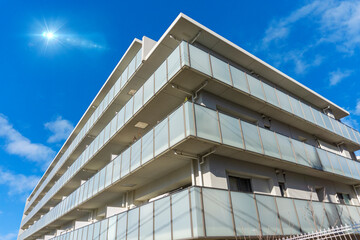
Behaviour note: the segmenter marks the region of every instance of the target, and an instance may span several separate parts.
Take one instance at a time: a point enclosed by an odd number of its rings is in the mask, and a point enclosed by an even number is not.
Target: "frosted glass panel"
[[[278,216],[274,197],[270,196],[260,195],[256,195],[256,200],[260,219],[261,225],[262,234],[265,235],[278,235],[282,234],[280,223]]]
[[[318,154],[320,158],[321,164],[323,168],[323,170],[330,172],[334,172],[331,164],[328,158],[326,151],[325,151],[321,149],[316,149]]]
[[[246,76],[249,84],[250,89],[250,93],[254,96],[263,100],[265,100],[264,93],[263,88],[262,90],[262,85],[260,81],[252,76],[247,74]]]
[[[185,138],[185,133],[184,113],[182,105],[180,108],[179,108],[169,116],[169,123],[170,133],[169,131],[170,139],[170,146],[172,146],[181,140]]]
[[[143,88],[141,88],[135,93],[134,98],[134,113],[135,113],[141,108],[143,104],[142,105],[143,92]]]
[[[354,161],[349,159],[346,159],[347,163],[348,163],[349,167],[351,170],[353,177],[360,180],[360,175],[358,171],[357,170],[356,164],[359,164]]]
[[[217,117],[217,112],[197,105],[195,105],[195,112],[196,122],[197,136],[203,138],[217,142],[221,142],[220,141],[219,125]]]
[[[105,187],[109,186],[110,185],[112,180],[113,164],[115,162],[111,161],[106,167],[106,176]]]
[[[347,126],[346,127],[350,136],[350,138],[353,142],[357,142],[357,140],[352,129],[353,128],[351,128]]]
[[[280,158],[280,155],[276,139],[275,138],[275,133],[271,131],[261,128],[259,128],[262,141],[265,154],[266,155],[271,156],[276,158]]]
[[[168,79],[169,79],[174,76],[176,72],[180,69],[180,56],[179,47],[177,47],[170,55],[167,60],[168,62]]]
[[[112,182],[114,182],[120,179],[120,175],[121,159],[121,155],[120,155],[114,159],[113,174],[112,178]]]
[[[190,189],[191,203],[191,213],[193,229],[194,238],[204,236],[204,227],[202,211],[201,205],[202,206],[201,200],[200,189],[198,188],[192,188]]]
[[[353,129],[349,127],[346,128],[348,128],[348,132],[350,133],[351,138],[354,142],[358,143],[358,141],[355,135],[355,133]]]
[[[89,181],[87,181],[84,186],[84,190],[83,197],[82,201],[86,201],[84,200],[87,199],[87,195],[88,191]]]
[[[128,174],[130,169],[130,148],[129,148],[123,152],[122,156],[121,171],[121,177],[122,177]]]
[[[116,228],[117,216],[112,216],[114,217],[109,218],[108,228],[107,239],[108,240],[115,240],[116,236]]]
[[[321,116],[321,113],[317,110],[313,108],[312,107],[312,111],[316,121],[317,125],[322,126],[320,127],[326,128],[326,127]]]
[[[83,228],[82,234],[82,238],[80,239],[84,240],[87,240],[88,232],[88,228],[90,227],[86,226]]]
[[[279,107],[280,107],[275,91],[275,89],[271,86],[263,82],[262,83],[264,90],[267,101],[268,102],[273,105]]]
[[[343,175],[344,175],[344,172],[343,172],[337,157],[337,155],[329,152],[327,152],[328,159],[329,159],[333,168],[333,171],[338,174]]]
[[[330,227],[330,225],[324,209],[323,203],[321,202],[312,202],[312,205],[314,213],[314,217],[316,225],[318,230],[322,229],[326,229]]]
[[[90,198],[92,196],[93,184],[94,178],[91,178],[89,181],[88,191],[87,196],[87,198]]]
[[[341,123],[339,124],[340,126],[344,137],[349,138],[350,138],[350,136],[345,125]]]
[[[139,239],[141,239],[148,240],[153,239],[153,203],[150,203],[140,207],[140,220]]]
[[[153,96],[154,92],[154,76],[152,75],[144,84],[144,91],[143,95],[144,100],[144,104],[147,103],[148,100]]]
[[[189,66],[189,59],[188,44],[187,42],[183,42],[180,44],[181,54],[181,59],[182,63],[181,61],[182,66],[187,65]]]
[[[119,214],[117,218],[117,225],[116,230],[117,228],[116,236],[116,240],[124,240],[126,239],[126,235],[127,219],[127,212],[124,213],[120,214]]]
[[[133,100],[134,98],[133,97],[126,103],[125,108],[125,123],[132,117],[133,113]]]
[[[234,229],[231,212],[229,199],[229,195],[228,191],[217,190],[204,188],[203,191],[203,199],[205,218],[205,223],[207,236],[234,236]]]
[[[171,233],[170,202],[170,197],[165,197],[165,198],[155,201],[154,223],[154,231],[155,239],[158,240],[166,240],[171,239]]]
[[[305,119],[313,123],[315,123],[315,122],[311,109],[307,104],[300,102],[302,108],[305,115]]]
[[[281,91],[276,89],[276,92],[280,102],[281,108],[288,112],[292,113],[292,109],[290,104],[289,101],[288,95],[287,95]]]
[[[124,125],[124,121],[125,107],[123,107],[119,112],[117,115],[117,130],[118,130]]]
[[[240,127],[240,123],[239,119],[220,113],[219,114],[221,131],[223,143],[232,146],[239,148],[244,148],[244,145],[242,137],[242,133]]]
[[[344,224],[351,225],[352,223],[351,218],[347,208],[346,209],[346,205],[336,204],[336,207],[340,216],[340,218],[342,222],[343,226]]]
[[[141,150],[141,140],[136,141],[131,147],[131,172],[140,166]]]
[[[171,199],[172,203],[172,214],[173,234],[173,238],[175,239],[179,239],[190,238],[191,236],[190,212],[189,199],[188,191],[183,191],[172,195]]]
[[[310,166],[309,162],[308,162],[304,146],[304,143],[299,141],[293,140],[292,141],[292,145],[293,143],[294,150],[296,157],[298,163],[302,165],[309,166]]]
[[[98,240],[99,239],[100,231],[100,227],[101,221],[100,223],[99,221],[95,223],[94,226],[94,230],[92,239],[94,240]]]
[[[353,224],[357,224],[360,223],[360,216],[357,210],[357,207],[353,206],[347,205],[348,210],[350,214]]]
[[[276,137],[278,141],[281,154],[282,159],[288,161],[295,163],[297,163],[296,162],[293,150],[290,139],[288,137],[278,134],[277,133]]]
[[[296,99],[290,96],[289,97],[289,98],[293,111],[294,114],[302,118],[304,118],[304,115],[301,108],[299,100]]]
[[[95,195],[98,191],[99,185],[99,180],[100,172],[99,172],[92,178],[94,179],[93,182],[93,189],[92,194],[91,196]]]
[[[190,65],[191,67],[196,69],[203,73],[205,73],[211,76],[211,71],[210,67],[209,54],[191,45],[189,45],[190,55]]]
[[[184,105],[185,111],[185,122],[186,132],[186,136],[193,135],[191,136],[195,136],[195,125],[194,120],[193,107],[192,103],[188,102],[187,101]]]
[[[250,151],[258,152],[259,153],[263,153],[261,144],[258,132],[257,126],[255,126],[246,122],[242,121],[241,120],[241,124],[243,132],[245,144],[245,148]]]
[[[330,117],[324,114],[321,114],[327,129],[333,132],[334,132],[334,130],[330,121]]]
[[[99,180],[99,189],[98,187],[99,191],[98,189],[99,192],[104,188],[105,184],[105,180],[106,174],[105,176],[106,170],[105,172],[106,168],[104,168],[100,171]]]
[[[332,118],[330,118],[330,122],[331,121],[335,131],[338,135],[342,136],[342,134],[338,121]]]
[[[142,49],[140,49],[137,54],[136,57],[136,68],[138,68],[142,62]]]
[[[295,199],[294,201],[298,215],[302,231],[303,232],[307,232],[316,231],[316,229],[314,223],[313,214],[311,204],[309,201],[297,200]]]
[[[255,202],[252,194],[237,192],[231,192],[232,203],[237,236],[260,236],[259,224]]]
[[[317,154],[316,148],[310,145],[306,144],[304,144],[308,159],[311,166],[313,168],[321,170],[323,169],[319,158]]]
[[[244,72],[232,66],[230,66],[230,70],[233,83],[234,87],[239,89],[245,92],[249,93],[248,85],[247,82],[246,77]]]
[[[230,77],[230,73],[228,64],[221,60],[215,57],[211,56],[210,55],[212,69],[213,75],[214,78],[219,80],[229,85],[232,85]]]
[[[167,80],[166,71],[166,62],[165,60],[155,72],[155,92],[156,92],[165,84]]]
[[[155,156],[161,153],[167,149],[168,149],[168,119],[166,118],[156,126],[154,131],[155,137],[154,135],[155,143]]]
[[[281,221],[282,225],[283,233],[285,235],[300,234],[301,232],[294,205],[292,199],[283,198],[277,197],[276,200]]]
[[[341,224],[341,220],[340,220],[338,212],[335,204],[328,203],[324,203],[324,207],[328,218],[329,223],[331,227],[338,226],[342,225]]]
[[[98,239],[102,240],[106,240],[107,236],[107,231],[108,219],[105,219],[101,221],[100,236],[100,238]]]
[[[153,158],[153,147],[154,149],[153,142],[153,130],[150,130],[149,132],[142,137],[142,164],[146,163],[148,161]]]
[[[133,59],[130,63],[129,66],[128,79],[132,76],[135,71],[135,63],[136,65],[135,60],[136,60],[134,57]]]
[[[110,136],[110,123],[106,126],[105,130],[104,143],[105,143],[109,140]],[[93,153],[93,148],[90,148],[91,156]],[[93,147],[93,144],[89,145],[92,147]]]
[[[349,167],[347,163],[347,159],[341,156],[337,156],[338,159],[342,169],[344,172],[346,177],[347,176],[349,177],[352,178],[352,175]]]
[[[139,208],[134,208],[128,212],[128,216],[127,231],[127,240],[138,240],[138,233],[139,215]]]

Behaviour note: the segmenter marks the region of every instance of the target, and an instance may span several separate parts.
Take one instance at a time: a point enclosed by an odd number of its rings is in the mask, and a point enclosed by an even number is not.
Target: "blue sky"
[[[165,2],[151,1],[126,1],[102,1],[18,1],[0,0],[0,28],[1,32],[0,43],[0,227],[0,240],[16,239],[26,197],[35,185],[49,162],[59,149],[119,60],[135,36],[140,39],[144,35],[157,40],[181,11],[265,61],[349,111],[352,115],[343,121],[359,130],[360,118],[360,69],[360,2],[356,1],[232,1],[169,1]],[[48,42],[41,35],[46,29],[57,30],[58,40]]]

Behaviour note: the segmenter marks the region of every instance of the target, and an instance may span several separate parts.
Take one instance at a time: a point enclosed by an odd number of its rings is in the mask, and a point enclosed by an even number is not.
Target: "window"
[[[342,204],[350,204],[351,199],[349,194],[339,193],[337,193],[337,197],[339,202]]]
[[[325,190],[322,186],[321,188],[317,188],[315,189],[318,199],[320,202],[324,202],[325,194]]]
[[[286,188],[286,187],[284,182],[280,182],[278,183],[280,191],[282,197],[287,197]]]
[[[249,192],[249,193],[253,192],[252,189],[251,183],[251,179],[238,177],[230,176],[229,177],[229,187],[231,191]]]

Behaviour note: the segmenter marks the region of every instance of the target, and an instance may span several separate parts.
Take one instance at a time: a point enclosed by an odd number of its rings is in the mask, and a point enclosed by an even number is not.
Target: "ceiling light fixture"
[[[142,122],[139,121],[139,122],[135,124],[135,127],[139,128],[144,129],[148,126],[148,123]]]

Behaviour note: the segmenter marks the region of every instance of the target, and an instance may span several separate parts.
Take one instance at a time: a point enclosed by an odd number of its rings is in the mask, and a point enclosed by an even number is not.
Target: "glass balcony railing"
[[[178,144],[186,138],[192,136],[203,139],[251,153],[256,154],[260,154],[268,158],[274,158],[300,166],[307,167],[355,179],[360,180],[360,163],[324,150],[259,127],[243,121],[237,118],[229,116],[207,108],[187,102],[177,109],[131,146],[123,152],[100,171],[87,181],[41,218],[35,223],[22,233],[21,237],[29,236],[67,213],[71,211],[119,181],[151,160],[161,155],[166,151]]]
[[[246,193],[211,188],[191,187],[163,198],[132,209],[67,233],[51,238],[57,240],[81,240],[100,239],[109,240],[132,239],[164,239],[221,238],[277,236],[292,235],[315,231],[345,224],[350,225],[360,222],[360,207],[356,206],[345,205],[280,197],[276,196]]]
[[[26,206],[24,212],[30,207],[45,187],[57,172],[62,165],[63,165],[74,150],[82,140],[97,121],[102,114],[107,108],[112,101],[119,93],[135,72],[139,67],[141,63],[142,58],[141,54],[142,50],[140,49],[124,71],[116,82],[101,102],[79,133],[72,142],[68,148],[52,170],[51,170],[49,174]]]
[[[218,80],[239,90],[276,107],[281,109],[317,126],[343,137],[359,145],[360,145],[360,133],[356,130],[324,114],[320,111],[268,84],[246,73],[234,66],[213,56],[210,54],[198,48],[188,44],[189,53],[187,53],[188,59],[186,60],[186,64],[200,72]]]

